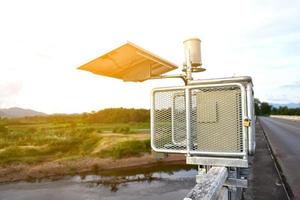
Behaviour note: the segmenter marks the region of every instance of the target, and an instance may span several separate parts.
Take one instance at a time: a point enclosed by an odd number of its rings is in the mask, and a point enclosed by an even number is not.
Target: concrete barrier
[[[228,192],[227,188],[223,187],[228,175],[227,169],[224,167],[213,167],[206,173],[197,176],[201,176],[202,177],[197,177],[197,183],[194,188],[190,191],[184,199],[185,200],[227,200],[228,198]]]
[[[291,120],[296,121],[300,121],[300,116],[286,115],[270,115],[271,118],[277,118]]]

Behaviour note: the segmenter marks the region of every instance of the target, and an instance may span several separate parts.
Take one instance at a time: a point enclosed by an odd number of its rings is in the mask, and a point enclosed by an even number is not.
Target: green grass
[[[120,158],[124,157],[137,156],[141,155],[142,152],[150,152],[150,141],[149,139],[147,140],[132,140],[121,142],[111,147],[110,149],[104,150],[101,153],[100,151],[100,156],[107,156],[115,158]]]
[[[49,161],[75,159],[79,159],[85,157],[106,157],[119,158],[138,155],[144,152],[150,152],[149,134],[144,131],[149,128],[149,123],[132,123],[126,124],[122,123],[92,124],[76,124],[72,123],[50,124],[40,124],[0,125],[0,165],[15,163],[33,163]]]
[[[149,126],[149,122],[145,122],[137,123],[133,122],[135,123],[45,123],[39,124],[35,123],[33,124],[22,124],[20,125],[16,124],[10,125],[7,127],[14,129],[27,129],[31,128],[40,129],[65,129],[63,128],[71,129],[69,128],[78,129],[82,129],[89,128],[100,129],[103,131],[111,131],[116,127],[130,127],[131,130],[149,129],[150,125]]]

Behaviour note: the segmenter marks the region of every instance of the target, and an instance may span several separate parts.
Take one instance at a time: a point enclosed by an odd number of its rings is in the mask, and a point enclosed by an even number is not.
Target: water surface
[[[103,173],[99,173],[92,175],[71,176],[62,178],[54,181],[48,180],[33,180],[33,182],[20,182],[0,185],[0,200],[35,200],[39,199],[52,200],[119,200],[138,200],[142,199],[149,200],[154,200],[161,199],[168,200],[183,199],[185,196],[195,184],[195,176],[197,172],[196,170],[185,165],[181,166],[159,166],[148,168],[125,170]]]

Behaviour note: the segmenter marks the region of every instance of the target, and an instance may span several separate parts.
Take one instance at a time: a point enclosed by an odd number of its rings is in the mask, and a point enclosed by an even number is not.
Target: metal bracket
[[[244,188],[248,188],[248,181],[245,179],[241,179],[229,178],[225,181],[224,186],[235,187]]]
[[[208,157],[203,157],[187,156],[186,158],[186,162],[187,164],[200,165],[206,165],[221,166],[232,167],[236,167],[247,168],[248,166],[248,160],[246,159],[228,158],[224,158]]]

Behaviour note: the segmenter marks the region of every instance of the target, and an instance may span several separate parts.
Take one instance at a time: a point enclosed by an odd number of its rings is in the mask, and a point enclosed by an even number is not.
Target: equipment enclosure
[[[151,144],[154,151],[168,153],[182,153],[194,156],[205,157],[205,156],[216,157],[224,157],[245,159],[249,154],[253,154],[255,146],[254,129],[253,95],[251,78],[239,77],[241,78],[224,79],[220,79],[205,81],[195,81],[186,86],[179,87],[157,88],[152,91],[151,122]]]

